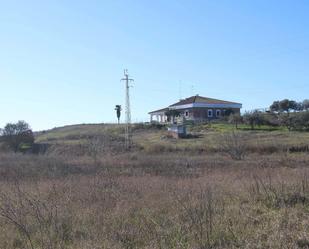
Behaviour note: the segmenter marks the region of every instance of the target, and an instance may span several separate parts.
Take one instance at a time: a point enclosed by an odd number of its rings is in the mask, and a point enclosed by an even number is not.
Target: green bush
[[[15,153],[19,151],[21,152],[25,152],[27,150],[31,149],[34,143],[34,136],[32,131],[29,125],[24,121],[19,121],[16,123],[10,123],[6,124],[6,125],[1,132],[1,140],[4,144],[7,147],[15,152]]]

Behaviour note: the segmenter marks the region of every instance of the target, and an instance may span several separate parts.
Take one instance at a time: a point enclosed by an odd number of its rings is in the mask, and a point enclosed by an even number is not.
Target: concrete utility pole
[[[125,129],[125,143],[126,149],[130,149],[131,145],[131,119],[130,100],[129,88],[130,88],[129,82],[133,82],[134,80],[129,78],[128,70],[126,68],[124,71],[124,75],[125,77],[120,81],[125,81],[126,96],[125,115],[126,115],[125,122],[126,120]]]

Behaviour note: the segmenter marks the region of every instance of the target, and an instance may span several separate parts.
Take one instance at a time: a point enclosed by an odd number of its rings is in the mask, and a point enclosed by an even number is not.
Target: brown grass
[[[244,132],[246,146],[242,147],[246,156],[237,161],[228,155],[233,137],[229,137],[228,146],[220,147],[220,136],[210,137],[186,141],[160,140],[163,131],[149,131],[148,142],[141,137],[147,138],[146,131],[138,130],[134,150],[130,152],[114,152],[118,145],[112,139],[108,142],[113,149],[109,150],[106,141],[87,141],[88,145],[80,142],[87,150],[76,153],[75,144],[63,143],[57,139],[44,155],[25,155],[5,153],[0,154],[0,248],[7,249],[55,249],[132,248],[186,248],[190,249],[221,248],[308,248],[309,211],[309,154],[305,151],[292,151],[285,149],[290,146],[302,146],[305,141],[282,143],[282,136],[286,139],[286,135],[272,135],[271,142],[264,136],[257,141],[257,135]],[[203,141],[212,141],[212,144],[203,144]]]

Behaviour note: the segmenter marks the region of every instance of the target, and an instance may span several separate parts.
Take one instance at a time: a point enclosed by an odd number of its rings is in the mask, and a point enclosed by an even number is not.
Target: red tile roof
[[[216,104],[241,104],[239,103],[233,102],[216,99],[205,97],[200,96],[196,95],[197,96],[194,96],[181,100],[178,102],[171,105],[169,106],[171,107],[180,105],[184,105],[188,104],[197,103]]]
[[[160,109],[155,111],[149,112],[149,114],[165,112],[169,110],[170,107],[173,107],[183,105],[196,103],[215,104],[237,104],[241,105],[241,103],[234,102],[221,100],[217,99],[210,98],[206,97],[201,97],[203,96],[195,95],[197,96],[192,96],[188,98],[181,100],[178,102],[173,104],[166,108]]]

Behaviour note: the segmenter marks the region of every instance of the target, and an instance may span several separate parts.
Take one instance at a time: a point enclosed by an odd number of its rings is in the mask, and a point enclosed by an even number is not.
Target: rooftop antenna
[[[192,96],[196,95],[194,94],[195,90],[194,85],[193,83],[191,86],[191,96]]]
[[[183,81],[179,80],[179,100],[182,100],[182,82]]]
[[[131,137],[132,139],[131,130],[131,119],[130,100],[129,88],[130,88],[129,82],[133,82],[134,80],[129,78],[128,70],[126,68],[124,71],[124,78],[123,78],[120,80],[125,82],[126,99],[125,104],[125,145],[126,149],[130,149],[131,145]]]

